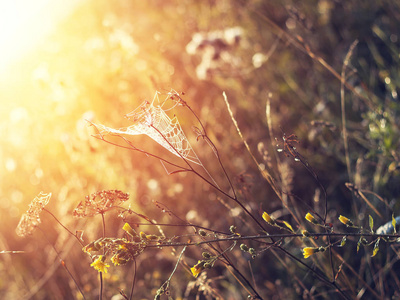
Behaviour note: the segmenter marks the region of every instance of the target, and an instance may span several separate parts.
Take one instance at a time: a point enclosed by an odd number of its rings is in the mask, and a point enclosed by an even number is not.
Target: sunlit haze
[[[56,28],[58,22],[64,18],[80,1],[74,0],[65,1],[61,0],[14,0],[16,1],[0,0],[0,73],[4,73],[9,65],[16,61],[26,54],[40,42],[44,38]]]

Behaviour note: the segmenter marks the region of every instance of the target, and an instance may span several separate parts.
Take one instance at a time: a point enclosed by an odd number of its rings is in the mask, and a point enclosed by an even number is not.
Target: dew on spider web
[[[147,135],[170,152],[175,155],[183,158],[198,165],[202,165],[202,164],[192,148],[183,131],[177,118],[175,117],[171,119],[160,105],[154,106],[154,99],[152,103],[145,101],[137,108],[133,111],[125,116],[134,123],[131,126],[119,129],[115,129],[101,125],[95,125],[99,128],[102,135],[108,134],[140,135]],[[155,99],[157,99],[157,93]]]
[[[99,131],[99,135],[103,136],[108,134],[113,135],[131,135],[147,135],[163,147],[173,154],[185,160],[196,164],[202,167],[218,188],[218,185],[204,166],[194,151],[184,133],[176,116],[171,119],[165,112],[171,109],[165,109],[160,105],[154,105],[156,99],[159,104],[160,102],[158,98],[159,93],[157,91],[152,102],[145,101],[133,111],[124,116],[133,123],[128,127],[117,129],[98,124],[94,124]],[[163,103],[165,103],[169,96],[166,99]]]

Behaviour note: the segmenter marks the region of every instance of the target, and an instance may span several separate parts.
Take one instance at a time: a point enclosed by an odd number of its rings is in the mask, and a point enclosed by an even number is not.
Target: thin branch
[[[340,82],[341,82],[341,87],[340,91],[341,99],[341,108],[342,126],[343,140],[344,144],[346,164],[348,176],[350,181],[353,181],[352,177],[350,161],[347,130],[346,124],[345,103],[345,96],[346,70],[349,63],[350,58],[355,48],[358,43],[358,40],[355,40],[351,45],[348,52],[347,53],[343,63]]]

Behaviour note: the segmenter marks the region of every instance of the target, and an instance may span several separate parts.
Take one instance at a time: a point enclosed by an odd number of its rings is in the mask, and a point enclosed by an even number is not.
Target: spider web
[[[95,125],[100,129],[102,134],[147,135],[159,144],[176,156],[181,157],[198,165],[203,166],[201,162],[192,148],[181,127],[177,118],[175,117],[172,119],[166,114],[164,109],[160,105],[154,106],[154,100],[159,98],[157,92],[156,95],[152,102],[145,101],[133,111],[127,114],[125,117],[134,122],[131,126],[125,128],[115,129],[101,125]]]

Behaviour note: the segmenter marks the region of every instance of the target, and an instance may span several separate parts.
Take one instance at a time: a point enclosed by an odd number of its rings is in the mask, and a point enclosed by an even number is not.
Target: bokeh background
[[[285,187],[318,210],[323,206],[316,202],[319,186],[302,165],[279,153],[286,171],[278,170],[271,160],[283,135],[296,134],[299,138],[298,150],[307,160],[327,190],[330,220],[335,220],[340,213],[363,223],[371,213],[378,225],[385,224],[398,209],[400,155],[399,151],[400,23],[400,5],[395,1],[274,1],[172,1],[85,0],[63,2],[29,1],[1,2],[2,18],[0,40],[0,251],[25,251],[18,254],[0,254],[0,294],[5,299],[79,299],[80,295],[70,278],[62,267],[51,244],[55,245],[89,300],[98,294],[98,273],[89,267],[90,261],[77,244],[48,214],[43,214],[41,226],[47,235],[39,231],[26,238],[16,237],[15,228],[32,199],[41,191],[54,194],[48,207],[71,230],[84,230],[87,239],[99,237],[101,233],[101,218],[73,219],[71,212],[84,197],[99,190],[118,189],[130,194],[129,204],[132,209],[163,223],[177,223],[175,218],[164,213],[153,201],[160,201],[181,218],[202,225],[225,231],[234,223],[242,232],[251,232],[234,203],[218,201],[219,193],[191,174],[167,175],[163,165],[156,159],[102,142],[92,137],[94,132],[88,121],[118,128],[130,125],[123,117],[145,100],[152,101],[156,91],[166,93],[172,89],[185,93],[183,97],[204,123],[241,198],[256,215],[264,209],[282,217],[288,215],[249,156],[229,116],[221,93],[225,91],[243,134],[259,160],[278,178],[284,175]],[[297,298],[316,284],[292,262],[282,266],[267,251],[255,261],[238,253],[239,267],[248,268],[248,260],[252,263],[257,285],[266,298]],[[139,259],[135,299],[153,299],[155,291],[170,275],[180,251],[165,250],[151,250]],[[210,290],[219,291],[206,297],[193,283],[188,293],[188,284],[194,280],[184,266],[174,282],[173,299],[194,299],[196,293],[207,299],[244,299],[247,295],[223,267],[219,266],[210,271]],[[198,140],[190,127],[199,125],[188,110],[177,106],[170,114],[176,115],[194,149],[208,171],[225,191],[229,186],[211,150],[205,142]],[[351,175],[347,172],[341,117],[341,82],[333,73],[341,73],[347,52],[355,40],[359,40],[348,61],[345,80],[353,90],[345,89],[345,105],[350,155]],[[373,275],[381,269],[389,255],[378,257],[376,264],[355,255],[351,245],[341,254],[365,281],[374,284]],[[131,266],[112,269],[106,279],[105,300],[118,294],[118,288],[128,289],[133,274]],[[346,181],[382,196],[388,206],[370,193],[368,199],[384,217],[380,219],[366,203],[354,198],[345,185]],[[143,149],[174,161],[176,158],[147,137],[137,136],[133,141]],[[109,234],[121,235],[122,221],[113,215],[107,217]],[[198,249],[189,249],[185,254],[187,265],[192,267],[200,256]],[[272,137],[267,126],[266,101],[271,105]],[[286,274],[298,274],[307,287],[289,281]],[[185,228],[167,227],[166,235],[185,234]],[[396,284],[388,283],[383,290],[391,297],[396,292]],[[381,272],[381,280],[395,275]],[[298,209],[305,214],[308,208],[299,205]],[[300,248],[293,252],[301,257]],[[155,231],[143,225],[143,230]],[[320,297],[330,297],[328,291]]]

